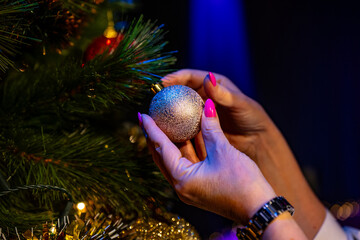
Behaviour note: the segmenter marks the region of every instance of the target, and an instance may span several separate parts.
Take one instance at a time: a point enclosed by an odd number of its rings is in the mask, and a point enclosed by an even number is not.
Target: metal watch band
[[[266,227],[277,217],[281,214],[288,211],[292,216],[294,212],[294,208],[283,196],[279,196],[274,198],[262,206],[264,207],[257,211],[255,215],[251,218],[247,226],[243,228],[237,228],[237,235],[238,239],[243,240],[255,240],[260,239]]]

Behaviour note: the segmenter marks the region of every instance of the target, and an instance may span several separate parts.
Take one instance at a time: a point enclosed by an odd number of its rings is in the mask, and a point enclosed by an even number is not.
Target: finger
[[[197,155],[191,142],[189,140],[182,143],[176,143],[176,145],[179,149],[183,157],[187,159],[193,163],[196,163],[200,161]]]
[[[177,71],[167,75],[163,78],[162,79],[164,86],[177,85],[185,85],[192,88],[196,90],[202,88],[204,78],[207,76],[208,72],[206,71],[191,69],[184,69]],[[214,73],[213,73],[215,77],[217,83],[229,89],[233,89],[233,90],[237,89],[239,91],[235,84],[231,82],[228,78],[220,74]]]
[[[215,106],[212,100],[208,99],[205,103],[205,105],[202,117],[201,125],[201,129],[206,149],[208,154],[215,151],[219,148],[220,148],[219,144],[229,144],[229,143],[224,134],[220,126],[219,118],[217,116]]]
[[[230,88],[218,83],[216,79],[216,75],[210,72],[204,79],[204,90],[207,96],[212,99],[215,103],[225,107],[231,107],[233,106],[240,101],[245,101],[246,97],[240,90],[235,87],[236,88]]]
[[[202,134],[201,130],[195,137],[194,140],[196,153],[200,161],[203,161],[207,156],[204,140]]]
[[[158,167],[165,178],[169,183],[169,184],[173,186],[173,184],[171,176],[165,167],[163,161],[160,160],[161,158],[159,154],[155,149],[155,146],[153,142],[148,138],[147,139],[147,145],[150,152],[155,163]]]
[[[149,139],[153,142],[156,147],[155,150],[159,153],[160,157],[160,161],[163,161],[165,168],[169,173],[173,177],[177,178],[183,174],[186,170],[192,163],[187,159],[182,157],[181,152],[158,127],[152,119],[151,117],[145,114],[142,114],[143,126],[147,134]]]
[[[206,75],[206,72],[199,71],[197,70],[184,69],[176,72],[174,72],[165,76],[165,77],[161,79],[162,81],[163,86],[166,87],[174,85],[184,85],[190,87],[198,92],[198,93],[203,99],[207,99],[203,86],[203,79]],[[194,75],[195,79],[192,79]]]
[[[164,86],[177,85],[184,85],[192,88],[195,90],[197,90],[202,87],[204,77],[206,76],[207,72],[202,71],[198,70],[187,69],[183,69],[172,73],[165,76],[162,80]]]

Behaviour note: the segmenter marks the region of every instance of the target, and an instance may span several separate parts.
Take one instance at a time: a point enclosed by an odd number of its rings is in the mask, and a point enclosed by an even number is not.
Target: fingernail
[[[144,128],[143,123],[142,116],[140,112],[138,112],[138,115],[139,125],[141,128],[146,139],[148,136]]]
[[[216,86],[216,79],[213,73],[211,72],[209,72],[209,77],[211,82],[214,87]]]
[[[142,117],[140,112],[136,113],[138,114],[139,126],[143,128],[143,124]]]
[[[216,112],[214,103],[211,99],[207,99],[205,103],[205,107],[204,112],[206,117],[216,117]]]

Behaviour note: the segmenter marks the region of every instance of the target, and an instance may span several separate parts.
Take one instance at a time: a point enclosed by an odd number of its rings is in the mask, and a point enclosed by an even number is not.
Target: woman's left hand
[[[155,162],[169,182],[174,188],[181,200],[188,204],[213,212],[245,224],[251,216],[265,203],[276,196],[273,190],[263,176],[256,164],[247,156],[233,147],[226,138],[220,126],[219,120],[216,114],[214,103],[210,99],[206,101],[204,111],[202,116],[201,129],[207,154],[206,159],[200,162],[192,145],[189,140],[178,147],[172,143],[149,116],[144,114],[140,115],[140,119],[145,130],[148,136],[148,143]]]

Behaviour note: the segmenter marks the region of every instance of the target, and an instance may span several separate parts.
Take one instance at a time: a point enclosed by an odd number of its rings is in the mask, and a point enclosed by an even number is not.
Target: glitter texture
[[[165,88],[156,94],[152,100],[149,110],[149,115],[153,118],[157,125],[169,138],[172,142],[183,142],[193,138],[200,130],[201,117],[204,105],[204,102],[198,93],[192,89],[188,87],[180,85],[173,85]]]
[[[21,234],[22,239],[31,240],[118,240],[180,240],[199,240],[200,238],[195,229],[187,222],[183,219],[171,213],[166,213],[158,211],[156,218],[144,217],[128,221],[124,220],[119,216],[112,214],[107,214],[100,212],[93,217],[83,219],[78,216],[74,219],[70,221],[68,216],[64,218],[64,224],[60,224],[60,219],[54,223],[47,223],[27,230]],[[0,232],[2,239],[21,239],[16,228],[15,228],[17,236],[9,236],[5,237],[5,233]]]

